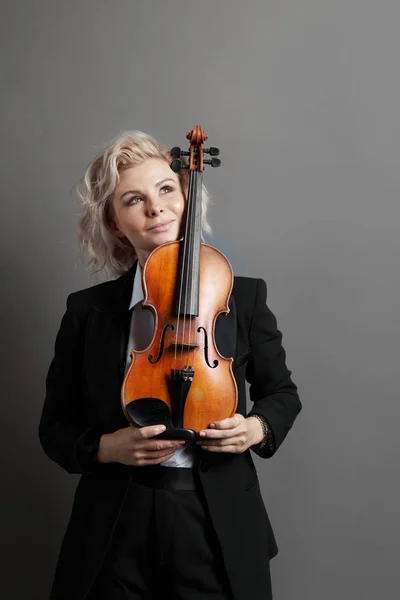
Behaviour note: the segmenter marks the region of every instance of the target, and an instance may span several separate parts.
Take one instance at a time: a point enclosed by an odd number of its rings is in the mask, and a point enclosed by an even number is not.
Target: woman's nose
[[[157,197],[151,197],[148,199],[147,208],[148,214],[151,216],[155,216],[161,213],[162,211],[161,202],[159,198]]]

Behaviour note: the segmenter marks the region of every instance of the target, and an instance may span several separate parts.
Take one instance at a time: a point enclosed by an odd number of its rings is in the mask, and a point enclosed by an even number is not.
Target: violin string
[[[174,368],[176,369],[179,332],[181,326],[182,332],[182,336],[180,358],[180,369],[182,370],[184,366],[184,352],[186,331],[188,330],[188,339],[186,355],[186,365],[190,366],[190,353],[194,361],[194,350],[195,340],[192,339],[192,331],[195,324],[195,317],[191,314],[193,307],[193,286],[191,286],[191,291],[189,299],[189,291],[190,271],[193,279],[195,255],[193,248],[193,221],[194,223],[194,232],[198,231],[199,223],[199,212],[196,207],[199,200],[197,191],[198,185],[197,171],[192,171],[189,183],[188,198],[188,206],[185,227],[185,232],[183,250],[181,279],[178,300],[178,309],[177,328],[175,342]],[[184,303],[183,317],[180,319],[182,299],[183,295],[182,290],[184,286]],[[188,318],[188,309],[190,301],[188,328],[186,326]],[[188,255],[186,263],[186,254]],[[193,348],[189,348],[192,344]]]
[[[180,281],[180,286],[178,296],[178,308],[177,323],[175,335],[175,341],[174,364],[175,371],[177,367],[177,355],[178,343],[180,323],[181,303],[182,297],[182,293],[183,279],[181,276]],[[186,224],[185,227],[184,243],[183,252],[183,257],[182,264],[184,264],[185,255],[186,251]],[[178,265],[180,258],[178,253]],[[177,270],[178,273],[178,267]]]
[[[177,366],[177,359],[178,343],[179,335],[180,319],[182,300],[182,290],[184,281],[185,265],[186,253],[188,241],[188,228],[190,220],[189,218],[190,212],[191,200],[191,193],[192,181],[190,177],[189,184],[187,203],[186,220],[185,227],[185,231],[183,243],[183,253],[181,267],[182,265],[183,272],[181,269],[180,287],[178,297],[178,312],[175,342],[174,370],[176,370]],[[181,347],[181,353],[183,350],[183,341]],[[182,365],[182,354],[181,356],[181,367]],[[180,257],[178,255],[178,262]],[[185,311],[184,314],[185,317]],[[184,325],[183,328],[184,331]]]
[[[193,204],[192,211],[194,211],[194,217],[192,222],[193,224],[194,230],[192,233],[193,237],[197,233],[196,220],[197,215],[198,185],[198,171],[195,171],[195,183],[193,193]],[[189,342],[193,347],[195,342],[193,338],[192,329],[194,321],[196,317],[192,315],[194,299],[193,296],[193,284],[191,287],[191,301],[189,321]],[[194,264],[195,259],[194,246],[194,241],[191,246],[192,255],[190,259],[192,279],[193,282]],[[190,364],[190,358],[191,352],[193,355],[193,349],[191,350],[189,345],[187,355],[188,353],[187,363]]]
[[[201,215],[202,187],[202,176],[201,172],[196,172],[197,177],[196,178],[195,195],[196,193],[194,228],[196,237],[201,227]],[[196,333],[192,331],[192,327],[196,328],[196,316],[192,316],[190,320],[190,338],[192,342],[192,346],[191,353],[192,356],[191,360],[191,364],[194,365],[194,361],[196,340]],[[192,263],[192,274],[194,271],[195,261],[200,260],[200,256],[196,256],[193,252]],[[198,281],[198,286],[196,290],[198,299],[199,293],[199,289],[200,281]],[[200,270],[196,271],[198,279],[200,277]],[[202,247],[198,247],[198,252],[200,253]]]
[[[188,269],[188,281],[190,281],[190,288],[191,292],[189,300],[189,309],[188,340],[187,357],[186,362],[189,367],[190,363],[190,355],[194,353],[194,347],[195,341],[193,337],[192,330],[196,317],[192,314],[194,306],[193,285],[193,278],[195,257],[194,246],[194,237],[197,231],[197,211],[198,189],[198,172],[197,169],[194,173],[194,184],[192,192],[192,203],[191,208],[192,216],[190,225],[191,229],[191,238],[192,242],[189,247],[189,251],[191,255],[188,262],[191,266],[191,270]],[[189,273],[191,273],[191,276],[189,280]]]
[[[190,178],[189,183],[185,229],[185,233],[183,241],[183,249],[181,277],[178,301],[178,317],[176,330],[175,347],[175,369],[176,369],[179,333],[179,325],[182,302],[182,290],[184,282],[184,278],[186,275],[186,268],[185,270],[187,248],[188,246],[191,209],[192,205],[192,178]],[[181,344],[181,368],[182,370],[183,356],[183,348],[185,333],[186,300],[184,304],[183,325],[182,327],[183,331],[183,338]],[[185,285],[186,292],[187,294],[187,285]]]
[[[183,329],[183,336],[181,350],[181,370],[183,367],[183,352],[185,341],[186,327],[188,308],[189,273],[189,265],[191,264],[192,240],[192,223],[194,206],[194,202],[196,186],[196,171],[193,171],[191,180],[194,184],[190,186],[190,193],[189,208],[187,220],[188,225],[187,230],[188,246],[188,256],[187,265],[184,270],[185,282],[185,297],[184,306]],[[187,354],[186,361],[188,365],[188,352]],[[192,318],[189,315],[189,325]]]

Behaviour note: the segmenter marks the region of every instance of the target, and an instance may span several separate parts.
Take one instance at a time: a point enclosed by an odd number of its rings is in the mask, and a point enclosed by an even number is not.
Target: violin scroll
[[[189,151],[182,151],[180,147],[173,147],[171,150],[171,157],[174,159],[170,165],[172,170],[177,173],[182,169],[187,169],[200,171],[204,171],[204,165],[209,165],[213,167],[217,167],[221,166],[221,160],[215,157],[219,156],[220,150],[215,147],[203,148],[202,144],[208,139],[208,135],[204,132],[200,126],[195,126],[192,131],[186,134],[187,139],[189,139],[191,143]],[[189,156],[189,165],[184,164],[180,159],[181,156]],[[204,160],[204,154],[208,154],[213,158]]]

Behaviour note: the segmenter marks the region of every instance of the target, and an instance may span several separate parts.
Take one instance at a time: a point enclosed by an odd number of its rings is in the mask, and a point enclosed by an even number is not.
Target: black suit
[[[97,464],[95,459],[100,436],[128,425],[119,403],[130,317],[129,305],[136,266],[118,279],[70,295],[55,345],[55,354],[47,378],[47,393],[40,425],[40,440],[47,455],[69,472],[82,474],[76,493],[71,517],[61,550],[52,593],[52,600],[82,600],[90,587],[104,557],[128,489],[130,479],[139,467],[130,468],[120,464]],[[269,560],[278,553],[275,540],[261,496],[256,471],[249,450],[241,454],[200,452],[197,468],[213,524],[221,545],[225,565],[236,600],[265,600],[269,598]],[[217,319],[216,339],[222,355],[235,357],[234,370],[239,396],[237,412],[246,415],[245,378],[250,382],[250,396],[254,404],[252,411],[266,417],[274,436],[275,450],[279,448],[301,408],[295,385],[285,364],[285,355],[275,317],[266,306],[266,286],[264,280],[236,277],[228,315]],[[267,448],[262,455],[268,458],[272,453]]]

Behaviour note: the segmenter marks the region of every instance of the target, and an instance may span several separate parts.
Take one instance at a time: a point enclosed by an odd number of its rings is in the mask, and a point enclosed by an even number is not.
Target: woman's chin
[[[162,244],[175,241],[178,239],[178,234],[175,232],[168,231],[164,232],[160,232],[157,236],[153,243],[155,248]]]

